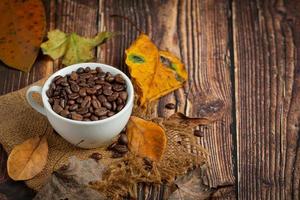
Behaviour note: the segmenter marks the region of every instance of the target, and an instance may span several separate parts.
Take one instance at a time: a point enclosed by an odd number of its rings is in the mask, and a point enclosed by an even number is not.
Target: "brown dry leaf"
[[[29,71],[33,64],[38,54],[39,48],[45,33],[46,24],[45,11],[42,0],[13,1],[9,0],[2,0],[0,4],[0,59],[6,64],[14,68],[24,71]]]
[[[159,125],[153,122],[149,121],[133,116],[132,115],[127,125],[127,134],[129,143],[128,144],[130,151],[138,155],[143,157],[147,157],[155,161],[159,161],[163,154],[165,150],[167,141],[166,137],[165,132]]]
[[[7,161],[7,165],[8,175],[14,180],[27,180],[32,178],[36,175],[42,171],[46,164],[48,155],[48,145],[46,137],[35,136],[14,147],[9,156]]]
[[[182,86],[187,79],[187,74],[184,68],[184,66],[178,58],[169,52],[165,51],[159,51],[155,45],[152,42],[147,35],[141,34],[131,46],[125,51],[126,55],[126,63],[129,67],[130,73],[136,88],[136,91],[139,97],[139,102],[141,106],[145,106],[145,104],[157,99]]]

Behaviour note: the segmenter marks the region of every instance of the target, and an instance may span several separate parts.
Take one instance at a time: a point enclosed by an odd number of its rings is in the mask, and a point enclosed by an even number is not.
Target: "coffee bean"
[[[54,104],[53,109],[53,111],[59,114],[63,109],[60,105]]]
[[[96,116],[94,115],[93,115],[89,118],[93,121],[96,121],[100,119]]]
[[[81,107],[90,107],[91,101],[91,97],[90,96],[86,96],[82,102],[81,105]]]
[[[118,143],[120,144],[127,145],[128,143],[128,139],[126,134],[123,133],[119,135],[121,136],[118,138]]]
[[[89,112],[89,109],[85,107],[77,109],[77,113],[83,115]],[[84,117],[85,117],[85,116],[84,115]]]
[[[119,93],[119,97],[125,102],[127,99],[128,94],[127,93],[126,91],[123,91]]]
[[[72,100],[74,100],[78,98],[79,96],[79,94],[75,93],[71,93],[73,94],[68,95],[68,98]]]
[[[106,101],[107,102],[102,103],[103,106],[110,110],[111,110],[112,106],[112,104]]]
[[[78,79],[78,74],[74,71],[73,71],[70,76],[70,80],[71,79],[75,81]]]
[[[169,109],[172,110],[170,109],[175,109],[175,104],[171,103],[169,103],[165,105],[165,108]]]
[[[110,102],[114,101],[119,97],[119,93],[115,92],[113,94],[107,97],[107,100]]]
[[[128,149],[126,145],[125,145],[118,144],[114,146],[113,150],[114,150],[119,153],[122,154],[126,153],[127,151],[128,153]]]
[[[108,112],[108,110],[106,108],[102,107],[100,108],[99,108],[94,111],[95,115],[100,116],[98,117],[105,116]]]
[[[79,85],[75,84],[71,84],[71,89],[72,91],[77,93],[77,91],[78,93],[80,89]]]
[[[199,137],[204,137],[204,132],[200,130],[195,130],[194,132],[194,136]]]
[[[87,88],[86,91],[86,93],[90,95],[95,94],[96,94],[97,90],[94,88]]]
[[[113,86],[113,90],[119,92],[124,90],[125,89],[123,85],[118,84],[114,84]]]
[[[100,153],[96,152],[94,153],[92,153],[89,157],[95,160],[95,161],[99,161],[102,157],[102,155]]]
[[[117,74],[115,77],[115,82],[122,84],[125,84],[126,83],[121,74]]]
[[[74,112],[72,114],[71,112],[71,117],[74,121],[75,120],[81,121],[83,118],[83,116]]]
[[[112,143],[105,149],[109,150],[113,150],[113,148],[118,144],[115,142]]]
[[[83,118],[82,122],[83,121],[92,121],[88,118]]]
[[[113,75],[109,72],[104,73],[100,67],[92,69],[89,66],[84,68],[80,68],[64,76],[56,76],[50,84],[46,94],[48,97],[48,101],[54,111],[64,117],[76,120],[80,120],[88,121],[105,119],[114,115],[121,110],[122,110],[128,97],[126,89],[126,83],[121,74]]]
[[[67,110],[62,110],[60,113],[60,115],[64,117],[69,117],[67,116],[71,113]]]
[[[76,72],[78,73],[76,74],[80,74],[84,73],[84,69],[80,67],[81,68],[78,68]]]
[[[74,110],[78,109],[78,104],[74,104],[70,106],[69,109],[71,111],[76,111]]]
[[[86,88],[80,88],[79,93],[80,96],[85,97],[87,95],[86,90]]]
[[[110,117],[116,114],[114,113],[116,112],[111,111],[110,110],[107,114],[108,117]]]
[[[102,102],[102,104],[107,101],[107,99],[104,95],[100,95],[97,97],[101,104]]]
[[[101,103],[97,100],[93,99],[91,102],[93,107],[96,109],[101,107]]]

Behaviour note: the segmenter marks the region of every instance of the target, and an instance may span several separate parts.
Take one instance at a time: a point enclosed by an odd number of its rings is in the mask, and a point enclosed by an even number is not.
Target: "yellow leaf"
[[[126,63],[129,67],[130,73],[135,85],[137,93],[139,97],[139,102],[142,106],[149,102],[159,98],[180,87],[181,87],[184,81],[187,80],[187,74],[184,68],[184,66],[178,58],[169,52],[165,51],[159,51],[155,45],[151,41],[147,35],[141,34],[137,39],[125,52],[127,56],[126,59]]]
[[[46,22],[45,11],[42,0],[19,1],[5,0],[1,0],[0,7],[0,59],[6,64],[14,68],[24,71],[29,71],[33,64],[38,54],[40,45],[44,36],[46,27]]]
[[[10,154],[7,161],[7,165],[8,175],[14,180],[27,180],[32,178],[36,175],[42,171],[45,166],[47,161],[48,151],[48,145],[46,137],[39,138],[41,137],[37,136],[33,137],[18,145],[16,145]]]
[[[163,154],[166,147],[167,137],[166,139],[165,131],[158,125],[150,121],[147,121],[137,117],[131,116],[131,117],[127,125],[128,146],[131,152],[135,153],[143,157],[147,157],[153,160],[154,161],[159,161]]]

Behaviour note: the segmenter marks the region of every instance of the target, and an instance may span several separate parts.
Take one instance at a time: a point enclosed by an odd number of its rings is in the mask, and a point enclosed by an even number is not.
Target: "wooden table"
[[[113,65],[127,72],[124,62],[124,51],[139,34],[139,31],[126,20],[110,16],[115,15],[126,16],[144,32],[148,34],[161,49],[167,49],[181,57],[189,73],[189,80],[183,88],[161,99],[157,109],[157,115],[165,116],[171,113],[163,108],[167,102],[176,102],[178,112],[182,111],[191,116],[200,116],[203,110],[213,115],[215,111],[214,106],[215,102],[221,101],[227,110],[223,119],[208,127],[199,127],[205,135],[199,141],[210,153],[210,167],[205,176],[203,182],[211,191],[212,197],[223,199],[300,199],[300,137],[299,133],[300,103],[300,2],[291,0],[264,1],[228,0],[166,0],[162,1],[138,0],[61,0],[51,1],[45,1],[48,23],[48,30],[57,28],[67,32],[76,32],[81,35],[94,36],[97,32],[105,30],[122,32],[121,36],[116,37],[95,51],[96,61]],[[23,73],[0,64],[0,95],[17,90],[38,80],[58,69],[60,65],[59,61],[54,61],[40,54],[30,73]],[[21,183],[16,183],[8,179],[5,173],[6,159],[5,151],[1,150],[1,182],[0,191],[10,198],[28,199],[34,194]]]

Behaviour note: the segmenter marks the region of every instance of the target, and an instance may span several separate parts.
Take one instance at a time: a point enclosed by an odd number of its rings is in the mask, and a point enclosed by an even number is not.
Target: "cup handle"
[[[38,86],[32,86],[27,90],[26,94],[26,98],[28,102],[31,106],[33,108],[38,112],[46,116],[46,112],[44,107],[39,104],[32,98],[32,94],[35,93],[39,93],[39,95],[41,95],[42,89],[42,87]]]

